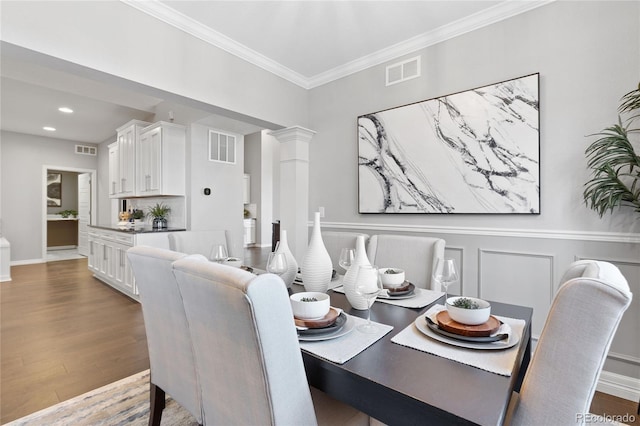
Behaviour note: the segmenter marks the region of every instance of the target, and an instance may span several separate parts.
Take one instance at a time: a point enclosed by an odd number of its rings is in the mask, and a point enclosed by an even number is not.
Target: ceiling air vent
[[[76,154],[97,156],[97,147],[93,146],[77,145],[75,145],[75,152]]]
[[[415,78],[420,77],[421,73],[421,56],[416,56],[416,57],[390,65],[386,67],[386,86],[388,86],[409,80]]]

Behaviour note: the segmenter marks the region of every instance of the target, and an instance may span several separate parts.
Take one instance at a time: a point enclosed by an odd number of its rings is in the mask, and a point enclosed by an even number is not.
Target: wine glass
[[[216,262],[221,263],[227,260],[229,256],[228,255],[227,249],[225,245],[223,244],[217,244],[219,245],[214,245],[211,255],[211,259],[215,261]]]
[[[345,271],[349,269],[349,268],[352,264],[355,258],[355,250],[352,248],[342,248],[341,251],[339,259],[339,264]]]
[[[281,276],[287,271],[288,267],[287,261],[285,253],[279,252],[273,252],[269,254],[267,262],[267,272],[275,274]]]
[[[360,332],[367,333],[375,333],[378,329],[377,325],[372,324],[370,319],[371,313],[371,307],[377,297],[383,289],[378,268],[372,265],[363,265],[359,267],[356,279],[355,292],[367,300],[367,323],[357,327]]]
[[[455,260],[451,258],[438,258],[436,262],[433,275],[433,279],[441,284],[445,289],[445,302],[448,297],[448,286],[453,283],[457,281],[459,277]]]

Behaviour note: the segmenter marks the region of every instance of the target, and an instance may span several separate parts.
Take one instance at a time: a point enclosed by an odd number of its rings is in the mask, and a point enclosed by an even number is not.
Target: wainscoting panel
[[[629,283],[635,298],[624,316],[614,340],[605,366],[600,389],[621,397],[637,401],[640,396],[640,243],[640,233],[596,233],[568,230],[553,230],[435,226],[393,223],[367,223],[375,217],[363,216],[361,223],[323,222],[323,229],[364,232],[370,235],[387,234],[416,235],[443,238],[446,242],[445,255],[456,259],[461,267],[462,278],[459,285],[452,286],[451,293],[469,296],[479,296],[487,299],[534,307],[532,333],[535,343],[542,329],[553,297],[568,266],[575,260],[590,259],[608,261],[618,266]]]
[[[611,346],[607,361],[604,369],[618,374],[638,377],[640,370],[640,333],[639,329],[640,323],[640,260],[631,260],[620,258],[604,257],[600,257],[595,260],[607,261],[617,266],[625,277],[634,296],[630,306],[623,316],[618,329]],[[582,256],[576,256],[576,260],[589,259],[594,257]]]
[[[521,252],[489,250],[479,249],[478,254],[478,296],[484,299],[519,305],[529,306],[534,309],[532,334],[537,337],[541,332],[553,297],[554,259],[553,255]]]

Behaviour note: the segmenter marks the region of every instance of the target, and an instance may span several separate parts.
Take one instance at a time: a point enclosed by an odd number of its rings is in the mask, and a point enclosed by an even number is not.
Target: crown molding
[[[317,75],[308,79],[308,88],[313,88],[364,70],[373,66],[381,64],[439,43],[476,30],[529,11],[556,1],[551,0],[518,1],[508,0],[497,5],[449,24],[406,40]]]
[[[147,14],[225,51],[263,69],[306,89],[308,89],[308,79],[302,75],[255,51],[244,45],[208,27],[164,4],[157,0],[120,0],[121,2]]]
[[[299,86],[306,89],[311,89],[416,51],[529,11],[556,1],[557,0],[533,0],[529,1],[507,0],[492,7],[426,33],[417,36],[308,78],[208,27],[164,4],[157,0],[119,0],[122,2],[183,31]]]

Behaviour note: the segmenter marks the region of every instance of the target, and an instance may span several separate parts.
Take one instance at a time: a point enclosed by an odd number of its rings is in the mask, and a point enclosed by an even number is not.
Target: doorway
[[[97,205],[96,170],[50,165],[43,165],[42,176],[42,258],[45,262],[78,258],[87,256],[87,226],[96,223]],[[49,250],[50,242],[48,236],[49,223],[60,220],[60,224],[64,222],[62,218],[48,215],[48,208],[55,207],[52,211],[73,210],[77,211],[77,217],[73,217],[66,221],[66,226],[73,226],[75,244],[56,243],[56,250]],[[77,183],[75,183],[73,202],[63,207],[61,201],[51,202],[48,189],[51,177],[49,175],[62,172],[77,176]],[[62,230],[63,238],[68,231]],[[58,228],[59,224],[54,224],[53,229]]]

